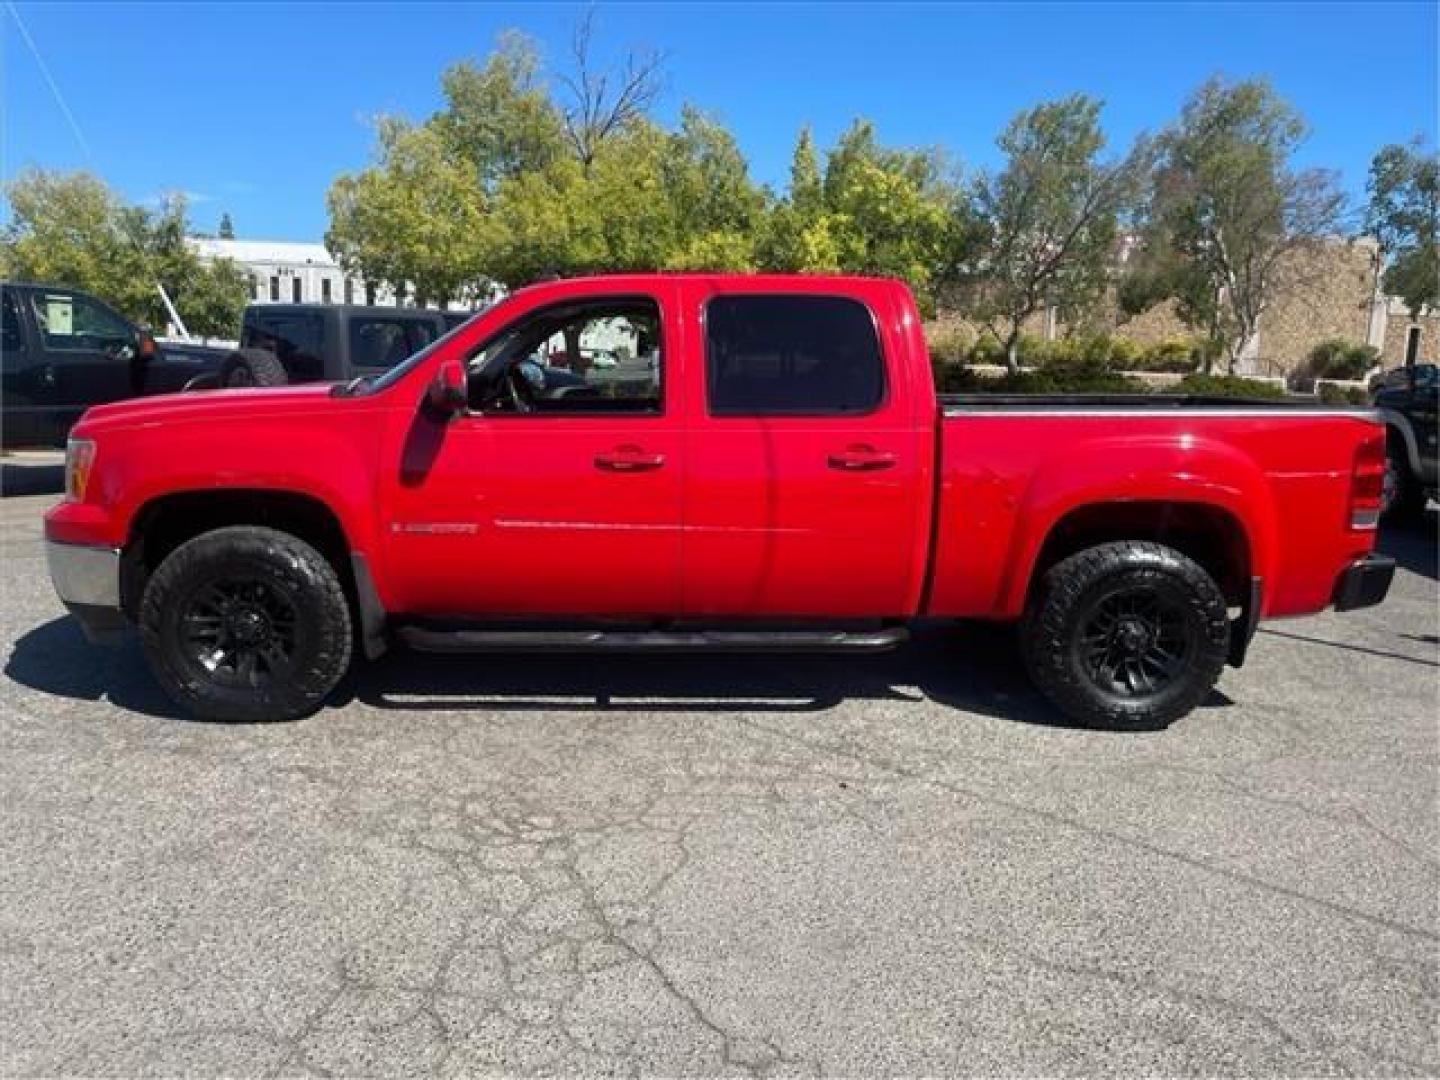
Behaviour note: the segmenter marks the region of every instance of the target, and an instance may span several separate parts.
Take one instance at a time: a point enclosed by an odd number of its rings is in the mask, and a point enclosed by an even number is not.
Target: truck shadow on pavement
[[[931,701],[974,714],[1051,728],[1074,726],[1032,689],[1021,665],[1013,633],[1006,628],[977,624],[923,627],[909,644],[889,653],[859,656],[753,655],[646,656],[642,655],[570,655],[438,656],[396,649],[374,664],[361,665],[332,697],[327,709],[355,703],[378,710],[405,712],[469,710],[481,713],[567,711],[808,713],[830,709],[847,701],[912,702]],[[135,713],[162,718],[186,718],[153,681],[136,639],[114,650],[91,647],[71,618],[58,618],[32,630],[17,640],[4,670],[13,682],[55,696],[109,704]],[[1209,707],[1232,704],[1217,690],[1205,704]]]
[[[1403,527],[1382,527],[1377,539],[1377,551],[1395,559],[1399,568],[1435,580],[1440,579],[1440,513],[1428,509],[1418,523]]]

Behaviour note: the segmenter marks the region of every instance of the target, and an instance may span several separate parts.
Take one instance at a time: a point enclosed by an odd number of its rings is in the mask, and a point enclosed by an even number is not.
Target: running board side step
[[[396,630],[401,641],[417,651],[443,653],[508,652],[817,652],[875,652],[891,649],[907,641],[910,634],[904,626],[861,631],[817,630],[735,631],[496,630],[440,630],[403,625]]]

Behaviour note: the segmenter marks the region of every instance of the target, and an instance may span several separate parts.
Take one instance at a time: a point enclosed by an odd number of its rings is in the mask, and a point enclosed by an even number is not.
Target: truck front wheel
[[[158,681],[171,697],[201,719],[247,722],[294,719],[315,711],[344,675],[351,661],[352,634],[350,613],[344,591],[331,564],[310,545],[290,534],[267,528],[243,526],[214,529],[181,545],[160,564],[146,585],[140,606],[139,625],[145,652]]]
[[[1214,687],[1226,660],[1230,638],[1226,602],[1216,582],[1200,565],[1174,549],[1150,542],[1117,542],[1092,547],[1062,560],[1046,573],[1021,629],[1025,663],[1035,683],[1063,713],[1088,726],[1128,730],[1160,729],[1193,710]]]

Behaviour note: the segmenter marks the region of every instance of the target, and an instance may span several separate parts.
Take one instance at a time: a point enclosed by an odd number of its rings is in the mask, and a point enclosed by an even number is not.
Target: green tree
[[[1388,293],[1402,297],[1413,317],[1418,317],[1424,307],[1440,308],[1440,250],[1437,246],[1437,234],[1440,230],[1440,153],[1425,153],[1419,142],[1408,145],[1390,145],[1381,149],[1372,160],[1367,187],[1366,231],[1376,240],[1379,251],[1377,270],[1383,269],[1383,286]]]
[[[444,302],[476,292],[485,282],[490,220],[486,212],[488,200],[474,165],[448,143],[437,124],[414,125],[390,117],[378,123],[379,159],[374,167],[336,179],[327,196],[331,222],[324,241],[346,272],[363,277],[366,281],[389,284],[399,293],[412,286],[418,300]]]
[[[870,122],[856,120],[828,154],[822,175],[808,129],[800,133],[792,160],[791,180],[785,199],[773,207],[758,242],[759,263],[767,269],[796,272],[842,272],[895,277],[906,281],[927,308],[932,302],[931,287],[942,264],[953,188],[945,179],[943,161],[933,152],[889,149],[880,145]]]
[[[232,240],[235,238],[234,226],[229,212],[223,212],[218,225],[217,235],[219,239]]]
[[[1180,118],[1159,138],[1159,158],[1148,213],[1143,263],[1159,284],[1151,289],[1131,289],[1131,294],[1177,295],[1182,319],[1211,341],[1211,353],[1226,355],[1231,371],[1257,334],[1260,320],[1282,279],[1303,288],[1301,254],[1334,238],[1340,232],[1344,201],[1328,171],[1294,169],[1289,162],[1307,133],[1302,117],[1262,79],[1229,84],[1215,78],[1202,85],[1184,105]]]
[[[1002,343],[1009,369],[1017,372],[1019,339],[1027,320],[1053,306],[1073,320],[1092,310],[1106,293],[1115,259],[1121,219],[1136,197],[1149,151],[1144,141],[1123,160],[1101,160],[1105,140],[1099,124],[1100,102],[1080,94],[1027,109],[1013,118],[997,142],[1006,162],[998,173],[981,177],[974,186],[971,218],[967,225],[971,243],[961,273],[970,310]]]
[[[481,67],[467,61],[450,67],[440,80],[447,106],[431,120],[446,144],[470,162],[482,189],[491,196],[505,179],[544,170],[567,154],[563,117],[540,81],[538,52],[532,41],[511,30],[501,35],[496,49]]]
[[[231,260],[202,261],[187,242],[189,232],[184,199],[178,196],[166,197],[155,210],[124,204],[99,178],[85,172],[64,173],[30,170],[18,177],[6,190],[13,217],[0,236],[0,271],[8,278],[78,287],[102,297],[135,322],[160,327],[170,319],[156,286],[163,285],[190,332],[211,336],[235,336],[246,297],[244,276]]]

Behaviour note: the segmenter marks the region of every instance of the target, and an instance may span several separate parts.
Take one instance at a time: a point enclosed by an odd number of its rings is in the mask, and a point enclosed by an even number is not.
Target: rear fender
[[[1265,476],[1251,458],[1224,442],[1190,434],[1162,436],[1113,436],[1092,440],[1052,457],[1035,472],[1023,496],[1008,557],[996,615],[1012,618],[1022,615],[1036,562],[1049,534],[1067,514],[1087,506],[1140,502],[1197,504],[1222,509],[1238,522],[1246,542],[1251,575],[1265,579],[1273,572],[1277,544],[1274,500]]]

